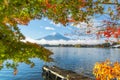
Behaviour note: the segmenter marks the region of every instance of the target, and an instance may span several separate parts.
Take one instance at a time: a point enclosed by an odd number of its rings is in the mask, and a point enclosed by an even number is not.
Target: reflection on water
[[[17,67],[18,71],[17,75],[13,75],[13,69],[11,68],[7,69],[9,68],[4,67],[0,72],[0,80],[43,80],[41,76],[42,71],[41,73],[42,69],[43,68],[41,68],[43,64],[44,66],[44,62],[43,61],[38,59],[39,58],[33,58],[35,59],[31,59],[35,64],[35,65],[32,69],[31,66],[24,63],[19,63],[19,66]]]
[[[120,49],[116,49],[104,48],[62,48],[64,47],[56,48],[52,47],[49,49],[52,49],[55,54],[51,56],[53,57],[51,58],[53,58],[55,62],[53,64],[65,69],[68,69],[74,71],[78,73],[83,73],[87,75],[91,75],[93,67],[96,62],[105,61],[103,60],[109,59],[113,62],[116,61],[120,61]]]
[[[42,80],[42,78],[37,76],[41,76],[41,74],[40,74],[42,70],[41,69],[41,68],[43,64],[43,62],[43,61],[45,62],[49,62],[53,59],[50,58],[50,55],[53,53],[51,52],[50,51],[46,49],[41,46],[35,45],[37,44],[33,44],[31,45],[34,45],[36,47],[31,47],[30,45],[32,44],[30,44],[28,44],[27,46],[28,47],[22,46],[26,48],[20,49],[22,48],[18,49],[20,48],[16,49],[18,50],[14,49],[11,50],[15,52],[12,52],[0,53],[0,79],[3,80],[40,80],[38,79]],[[36,64],[40,65],[40,66],[36,66]],[[19,45],[17,46],[19,47]],[[34,49],[34,53],[33,51]],[[39,64],[42,64],[42,65],[41,65]]]
[[[116,61],[120,61],[120,49],[101,48],[78,48],[60,47],[46,47],[51,50],[55,53],[51,56],[54,60],[54,62],[47,63],[43,61],[48,57],[46,57],[42,55],[43,58],[40,57],[40,54],[36,54],[37,55],[35,58],[35,54],[28,54],[29,56],[20,55],[20,58],[18,55],[18,58],[19,60],[14,61],[14,62],[9,59],[9,57],[7,61],[6,61],[1,59],[2,62],[0,62],[1,69],[0,72],[0,79],[3,80],[43,80],[42,75],[41,77],[42,70],[42,66],[47,64],[48,65],[55,65],[62,68],[74,71],[78,73],[82,73],[81,72],[87,75],[91,75],[91,72],[93,67],[95,63],[99,61],[103,61],[107,59],[109,59],[113,62]],[[13,75],[13,73],[16,68],[17,70],[17,75]],[[8,63],[14,63],[12,64],[6,64]],[[3,62],[3,65],[1,63]],[[15,59],[17,59],[16,57]],[[20,59],[21,61],[19,61]]]

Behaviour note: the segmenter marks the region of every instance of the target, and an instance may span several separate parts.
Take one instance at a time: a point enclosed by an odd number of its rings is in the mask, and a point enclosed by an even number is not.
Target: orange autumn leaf
[[[48,0],[45,0],[45,3],[48,4],[49,4]]]
[[[109,60],[104,61],[106,62],[97,63],[99,62],[96,63],[93,69],[93,73],[95,76],[96,80],[111,80],[115,79],[119,80],[120,78],[120,63],[119,62],[115,62],[113,63]]]
[[[68,22],[75,22],[75,20],[73,19],[68,19]]]

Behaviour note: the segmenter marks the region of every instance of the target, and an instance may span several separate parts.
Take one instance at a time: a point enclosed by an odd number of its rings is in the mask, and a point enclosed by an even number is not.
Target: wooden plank
[[[46,67],[43,67],[44,70],[49,71],[53,74],[63,79],[66,79],[66,77],[64,77],[64,76],[57,73],[58,72],[53,71]]]
[[[44,71],[51,72],[48,74],[52,74],[62,79],[58,79],[61,80],[95,80],[91,78],[80,74],[78,74],[72,71],[63,69],[60,68],[55,66],[53,67],[43,66],[43,73]],[[50,77],[52,77],[51,75]],[[57,78],[56,80],[58,80]]]

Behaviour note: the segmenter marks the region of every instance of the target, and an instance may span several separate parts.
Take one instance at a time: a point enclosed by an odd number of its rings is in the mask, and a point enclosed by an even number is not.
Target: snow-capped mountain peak
[[[55,33],[51,34],[42,38],[38,39],[39,40],[43,39],[48,40],[70,40],[70,39],[58,33]]]

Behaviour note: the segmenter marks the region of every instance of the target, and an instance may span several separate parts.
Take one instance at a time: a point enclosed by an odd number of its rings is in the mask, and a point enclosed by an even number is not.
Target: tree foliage
[[[52,58],[50,58],[50,55],[53,53],[43,47],[37,44],[32,43],[28,42],[25,43],[21,42],[14,43],[16,42],[13,43],[4,45],[1,45],[5,48],[0,49],[0,70],[5,67],[8,68],[10,68],[14,69],[14,75],[16,75],[18,71],[17,68],[19,65],[19,63],[25,63],[29,65],[30,65],[31,68],[34,67],[35,63],[34,65],[34,62],[31,61],[31,58],[36,58],[46,61],[44,62],[48,62],[52,61]],[[7,61],[7,62],[4,61],[8,60]]]
[[[113,63],[109,61],[111,60],[106,60],[105,62],[97,63],[95,65],[93,71],[94,76],[95,74],[96,80],[119,80],[120,78],[120,63],[119,62],[115,62]]]
[[[58,23],[62,23],[63,25],[67,25],[69,23],[74,22],[72,23],[77,23],[85,21],[89,21],[90,17],[93,16],[95,17],[97,15],[109,14],[112,19],[119,20],[120,16],[119,18],[120,13],[119,10],[120,9],[119,2],[116,0],[110,0],[106,2],[105,0],[33,0],[35,1],[29,0],[22,0],[24,1],[18,0],[17,1],[11,0],[1,0],[0,3],[0,25],[4,27],[1,27],[5,29],[5,26],[10,29],[11,32],[15,32],[14,33],[10,33],[17,38],[19,39],[23,39],[24,38],[17,27],[18,24],[26,25],[28,24],[30,20],[37,19],[41,19],[42,17],[46,17],[52,20],[57,24]],[[107,7],[104,5],[114,5],[114,7]],[[115,11],[114,9],[115,6]],[[9,31],[4,31],[7,32]],[[109,11],[106,11],[107,10]]]
[[[91,16],[95,16],[97,14],[108,14],[112,17],[113,15],[114,17],[119,15],[119,2],[116,0],[110,0],[106,2],[105,0],[33,0],[35,1],[25,0],[22,1],[18,0],[17,1],[11,0],[1,0],[0,3],[0,8],[1,14],[0,12],[1,22],[4,24],[8,23],[13,26],[13,25],[18,24],[24,24],[22,25],[28,24],[29,21],[33,19],[41,19],[43,17],[47,17],[57,23],[59,23],[59,22],[65,25],[66,23],[73,22],[80,22],[89,20],[90,15]],[[115,5],[116,11],[111,7],[105,7],[104,5]],[[114,19],[119,19],[119,17],[118,17]],[[107,8],[108,11],[105,11],[106,9]]]
[[[25,38],[21,33],[18,27],[17,28],[18,24],[21,25],[26,25],[28,24],[30,20],[36,19],[40,19],[44,17],[46,17],[49,19],[53,20],[56,24],[59,23],[66,25],[70,23],[78,24],[80,22],[87,22],[89,21],[91,17],[95,17],[98,15],[102,15],[106,14],[109,15],[109,16],[112,21],[120,19],[120,4],[119,0],[0,0],[0,55],[1,59],[8,59],[6,58],[12,59],[12,57],[10,56],[16,57],[12,60],[16,59],[14,60],[20,61],[20,58],[15,54],[22,55],[25,57],[27,57],[28,53],[47,53],[45,52],[41,52],[41,47],[39,47],[30,43],[24,43],[19,40],[21,40]],[[33,56],[37,56],[35,55],[33,54]],[[46,52],[50,53],[49,51]],[[39,57],[41,56],[36,55]],[[113,5],[115,6],[110,6]],[[116,23],[115,25],[117,25]],[[2,60],[1,62],[3,62]],[[26,47],[23,47],[24,46]]]

